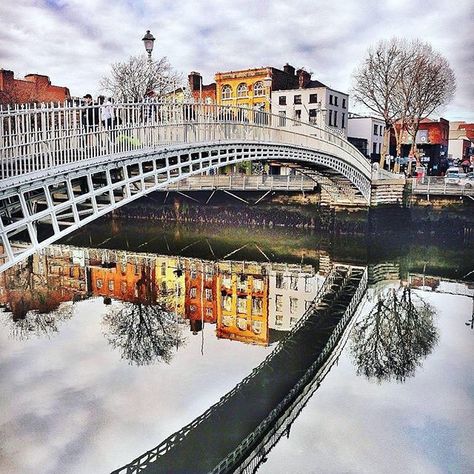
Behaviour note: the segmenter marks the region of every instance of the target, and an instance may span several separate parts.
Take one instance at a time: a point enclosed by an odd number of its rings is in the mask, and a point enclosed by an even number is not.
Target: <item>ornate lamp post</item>
[[[153,35],[150,32],[148,29],[142,40],[144,44],[145,49],[148,55],[148,59],[150,63],[151,61],[151,56],[153,49],[155,39]]]

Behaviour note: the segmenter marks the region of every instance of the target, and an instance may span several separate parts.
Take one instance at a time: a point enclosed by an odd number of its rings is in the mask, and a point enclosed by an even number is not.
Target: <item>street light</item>
[[[153,49],[155,39],[153,35],[150,32],[150,30],[147,30],[146,33],[142,39],[146,51],[148,55],[148,59],[151,63],[151,56]]]

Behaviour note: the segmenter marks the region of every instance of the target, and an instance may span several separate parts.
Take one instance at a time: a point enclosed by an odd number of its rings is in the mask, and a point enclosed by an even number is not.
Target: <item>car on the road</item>
[[[459,181],[461,177],[460,175],[461,173],[459,168],[457,167],[449,167],[446,173],[444,178],[445,184],[459,184]]]
[[[473,188],[474,186],[474,175],[473,173],[469,173],[464,177],[460,177],[458,183],[460,185],[465,187],[466,188]]]

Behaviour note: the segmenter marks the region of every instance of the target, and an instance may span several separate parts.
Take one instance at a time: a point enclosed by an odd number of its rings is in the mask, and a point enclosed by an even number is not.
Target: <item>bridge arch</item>
[[[66,106],[48,109],[38,108],[19,110],[12,114],[0,113],[2,161],[0,171],[0,231],[3,254],[0,270],[11,266],[26,256],[99,217],[146,194],[188,177],[246,161],[269,160],[300,163],[333,169],[351,181],[369,203],[371,188],[371,165],[350,143],[331,131],[288,120],[281,126],[280,117],[246,109],[190,104],[145,104],[122,104],[115,106],[115,114],[122,119],[112,130],[102,128],[99,124],[85,125],[80,121],[87,106]],[[30,244],[18,254],[11,244],[19,234]],[[39,222],[48,228],[45,232],[38,233]]]

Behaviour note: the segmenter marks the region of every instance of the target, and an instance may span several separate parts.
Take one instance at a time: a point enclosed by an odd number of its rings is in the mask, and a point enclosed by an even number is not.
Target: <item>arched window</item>
[[[255,83],[253,88],[254,92],[254,96],[264,96],[265,94],[264,89],[263,82],[259,81]]]
[[[232,95],[232,89],[230,85],[224,85],[222,88],[222,98],[223,100],[227,99],[231,99]]]
[[[248,95],[248,88],[246,84],[244,83],[240,83],[237,88],[237,97],[241,98],[242,97],[247,97]]]

